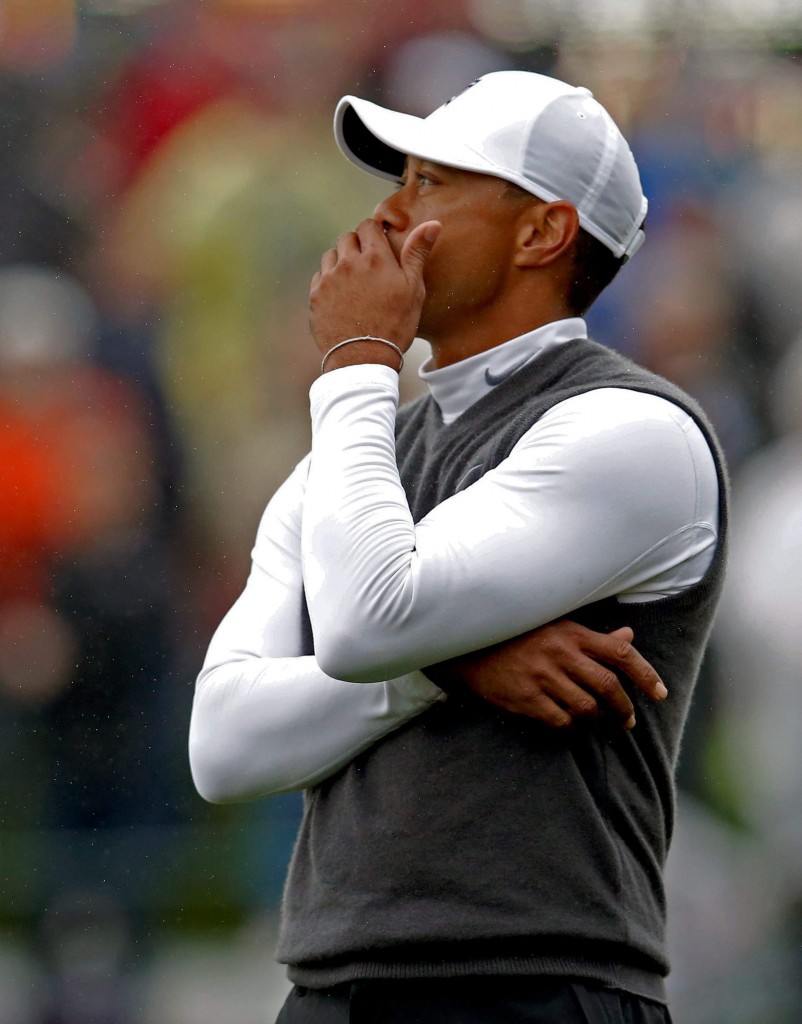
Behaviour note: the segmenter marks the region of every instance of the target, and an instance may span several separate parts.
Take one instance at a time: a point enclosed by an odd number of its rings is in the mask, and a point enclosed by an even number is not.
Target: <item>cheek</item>
[[[444,236],[446,231],[442,231],[435,246],[426,261],[423,273],[424,283],[428,290],[435,281],[442,280],[443,275],[453,263],[453,259],[450,253],[450,247],[448,239]]]
[[[501,274],[509,253],[509,239],[499,228],[498,222],[487,223],[480,216],[467,219],[443,220],[443,228],[437,242],[425,266],[424,281],[429,292],[436,287],[452,294],[491,287]]]

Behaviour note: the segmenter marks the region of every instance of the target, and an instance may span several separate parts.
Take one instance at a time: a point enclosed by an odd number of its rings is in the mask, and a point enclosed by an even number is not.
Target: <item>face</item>
[[[426,296],[418,334],[434,344],[467,329],[475,329],[493,308],[505,286],[510,269],[517,220],[520,214],[520,205],[505,195],[506,185],[501,179],[451,168],[409,156],[402,182],[395,192],[379,204],[374,212],[374,219],[381,223],[397,258],[408,234],[417,225],[429,220],[439,220],[442,225],[442,231],[427,262],[424,274]]]

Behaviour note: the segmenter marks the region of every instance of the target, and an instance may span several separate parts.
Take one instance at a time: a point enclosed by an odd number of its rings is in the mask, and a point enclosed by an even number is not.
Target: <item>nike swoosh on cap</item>
[[[501,373],[497,374],[492,373],[489,367],[485,372],[485,380],[489,387],[495,387],[514,374],[530,361],[531,357],[527,357],[519,363],[515,365],[511,368]]]

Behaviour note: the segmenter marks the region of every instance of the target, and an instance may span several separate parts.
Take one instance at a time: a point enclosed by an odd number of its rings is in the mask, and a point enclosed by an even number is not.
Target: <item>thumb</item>
[[[403,246],[399,259],[400,266],[406,272],[422,275],[423,268],[440,233],[442,225],[437,221],[428,221],[416,227],[408,236]]]
[[[629,626],[624,626],[610,632],[609,636],[620,637],[630,643],[634,640],[634,632]]]

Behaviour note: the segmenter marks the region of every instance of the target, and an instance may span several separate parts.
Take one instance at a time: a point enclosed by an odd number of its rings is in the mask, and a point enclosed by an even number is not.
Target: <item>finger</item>
[[[572,665],[571,672],[574,680],[581,687],[588,690],[597,702],[601,701],[604,706],[618,716],[627,729],[635,725],[633,704],[618,678],[613,671],[589,657],[579,659]]]
[[[410,234],[405,241],[400,255],[399,262],[402,268],[406,273],[422,277],[423,269],[440,233],[442,225],[436,221],[429,221],[417,226]]]
[[[321,259],[321,271],[324,272],[331,270],[336,266],[338,259],[338,254],[336,249],[328,249],[323,255]]]
[[[356,230],[360,245],[363,252],[373,249],[383,252],[392,252],[388,239],[381,225],[376,221],[371,218],[360,223]]]
[[[623,671],[632,682],[646,694],[658,700],[664,700],[668,692],[660,676],[654,668],[637,650],[630,642],[634,635],[629,627],[623,627],[623,630],[612,631],[606,638],[609,643],[605,645],[608,653],[599,653],[599,658]],[[624,629],[633,636],[620,635]],[[596,655],[586,648],[587,653]]]
[[[573,724],[573,718],[560,704],[541,689],[533,693],[512,692],[508,689],[490,689],[472,686],[471,688],[490,703],[508,712],[533,719],[555,728],[565,728]]]
[[[336,251],[338,260],[360,252],[359,240],[356,232],[352,231],[344,233],[338,237],[336,245]]]
[[[537,697],[529,701],[517,704],[511,710],[537,720],[551,727],[560,729],[570,727],[573,723],[573,719],[570,713],[549,696],[541,692]]]
[[[602,712],[596,699],[589,691],[566,676],[556,679],[550,680],[548,688],[548,695],[573,717],[596,718],[600,716]]]

